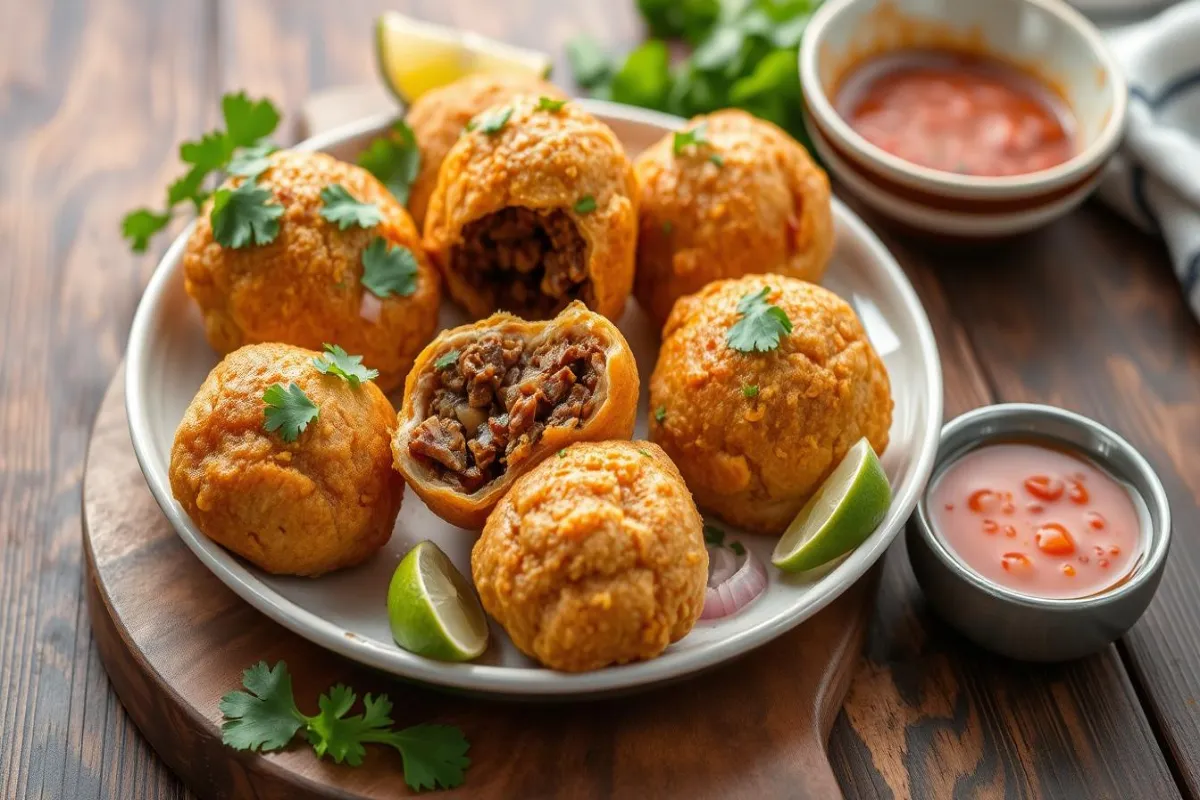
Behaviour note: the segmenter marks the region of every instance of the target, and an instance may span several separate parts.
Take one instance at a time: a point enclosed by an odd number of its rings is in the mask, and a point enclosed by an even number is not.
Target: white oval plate
[[[205,538],[172,497],[167,473],[174,432],[196,390],[219,359],[205,341],[199,313],[185,293],[181,262],[188,230],[173,243],[152,277],[134,318],[127,358],[127,408],[132,442],[151,490],[178,533],[203,564],[246,601],[292,631],[332,651],[407,679],[482,693],[531,696],[573,696],[630,689],[684,676],[729,660],[775,638],[822,609],[868,570],[893,540],[911,512],[930,472],[942,421],[942,386],[940,363],[930,325],[912,287],[890,254],[858,217],[835,199],[836,248],[825,284],[855,306],[890,373],[895,406],[889,446],[882,461],[894,488],[894,502],[884,522],[862,546],[821,575],[787,576],[770,567],[770,583],[763,596],[733,618],[698,623],[691,633],[655,660],[571,675],[542,668],[519,652],[494,622],[490,649],[475,663],[449,664],[425,659],[398,648],[389,634],[385,599],[390,576],[405,552],[421,539],[435,540],[467,576],[474,534],[449,525],[430,513],[415,494],[407,491],[392,539],[380,553],[364,565],[315,579],[268,576]],[[632,156],[682,122],[679,118],[610,103],[578,101],[614,129]],[[619,324],[637,356],[643,391],[636,436],[646,437],[648,415],[646,389],[658,349],[658,333],[631,300]],[[391,119],[377,116],[304,141],[299,148],[323,150],[350,161]],[[741,540],[767,562],[774,539],[747,535]],[[445,303],[441,322],[450,326],[465,321],[457,309]]]

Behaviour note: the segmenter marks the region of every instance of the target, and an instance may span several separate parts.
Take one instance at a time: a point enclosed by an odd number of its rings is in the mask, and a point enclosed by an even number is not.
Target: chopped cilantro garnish
[[[760,292],[746,295],[740,299],[737,305],[737,312],[743,316],[727,332],[727,343],[731,348],[745,353],[770,351],[778,347],[780,336],[791,332],[793,326],[783,309],[770,303],[766,299],[770,293],[770,287],[764,287]]]
[[[438,358],[434,364],[436,370],[443,370],[455,365],[460,357],[460,351],[454,348]]]
[[[655,409],[654,414],[654,418],[657,422],[661,424],[665,419],[666,415],[666,411],[665,407],[660,405]]]
[[[703,533],[705,544],[712,546],[723,546],[725,534],[724,530],[714,525],[707,523],[703,523]]]
[[[340,683],[319,697],[317,714],[310,716],[301,712],[295,701],[291,678],[285,663],[280,660],[273,668],[261,661],[243,672],[243,691],[233,691],[223,696],[218,706],[223,715],[222,742],[235,750],[268,751],[283,749],[302,730],[317,756],[321,759],[327,755],[336,762],[357,766],[362,764],[368,742],[389,745],[400,752],[405,782],[413,790],[456,787],[462,784],[470,761],[466,754],[470,746],[460,729],[452,726],[423,724],[396,730],[390,716],[393,706],[387,695],[363,696],[363,713],[347,716],[357,700],[356,692]]]
[[[757,385],[747,385],[742,388],[743,397],[750,398],[758,397],[759,389]]]
[[[358,165],[366,169],[385,185],[401,204],[408,203],[411,186],[419,174],[421,165],[420,152],[413,131],[402,119],[392,125],[388,133],[374,140],[357,158]]]
[[[538,102],[538,109],[552,112],[556,112],[562,109],[568,100],[562,99],[554,99],[544,96],[540,96]]]
[[[262,245],[274,241],[279,231],[279,218],[284,214],[284,207],[273,201],[272,191],[259,187],[253,180],[248,179],[235,189],[222,188],[216,192],[210,217],[214,239],[223,247],[238,249],[251,245]]]
[[[724,160],[722,156],[718,153],[714,153],[710,155],[708,160],[719,168],[724,165]]]
[[[356,199],[341,184],[333,184],[323,188],[320,194],[323,205],[320,214],[325,220],[338,225],[340,230],[345,230],[354,225],[366,229],[373,227],[383,221],[383,215],[377,204],[360,202]]]
[[[490,136],[499,133],[506,125],[512,113],[512,107],[504,107],[487,111],[467,123],[466,130],[471,131],[478,130]]]
[[[391,245],[382,237],[375,237],[362,254],[363,273],[362,278],[362,285],[382,300],[392,295],[409,296],[416,292],[418,266],[417,259],[410,249],[402,245]]]
[[[359,355],[350,355],[342,348],[335,344],[324,343],[324,348],[326,352],[314,359],[313,364],[317,370],[323,373],[338,376],[345,380],[352,386],[357,387],[361,382],[373,380],[379,376],[378,370],[368,368],[362,365],[363,356]]]
[[[560,449],[557,454],[559,458],[565,458],[567,453],[565,449]]]
[[[263,401],[266,407],[264,411],[264,427],[267,432],[279,432],[280,437],[286,442],[294,442],[306,428],[310,422],[318,418],[319,410],[296,383],[290,383],[286,389],[280,384],[276,383],[267,388],[263,396]]]
[[[577,200],[573,207],[575,212],[581,214],[586,214],[595,210],[597,206],[594,196],[589,194],[583,196]]]
[[[642,448],[638,448],[637,452],[643,456],[651,459],[651,454],[646,450]]]
[[[692,145],[702,145],[709,144],[707,137],[707,123],[703,122],[688,130],[675,132],[673,136],[673,152],[677,155],[681,154],[683,150]]]

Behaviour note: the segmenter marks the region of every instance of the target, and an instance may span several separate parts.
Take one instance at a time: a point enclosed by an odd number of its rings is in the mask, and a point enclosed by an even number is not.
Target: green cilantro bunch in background
[[[810,16],[821,0],[637,0],[637,6],[653,37],[619,60],[606,53],[591,37],[579,37],[569,43],[567,52],[576,82],[595,97],[663,111],[686,117],[730,107],[737,107],[777,124],[808,147],[801,115],[801,95],[797,64],[799,43]],[[690,55],[672,66],[667,41],[680,40],[692,46]]]

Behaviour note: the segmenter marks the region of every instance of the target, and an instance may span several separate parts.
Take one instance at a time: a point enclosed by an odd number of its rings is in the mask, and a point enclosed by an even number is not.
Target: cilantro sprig
[[[268,189],[260,187],[250,178],[234,189],[220,188],[215,194],[210,217],[214,239],[223,247],[238,249],[251,245],[261,245],[273,242],[279,232],[279,219],[284,215],[284,208],[274,200],[272,192]]]
[[[492,136],[500,132],[507,124],[513,112],[511,106],[487,110],[469,121],[466,126],[467,132],[478,130],[487,135]]]
[[[375,237],[362,254],[363,275],[361,281],[364,287],[382,300],[392,295],[409,296],[416,292],[418,265],[416,257],[410,249],[402,245],[392,245],[382,237]]]
[[[707,122],[701,122],[689,130],[677,131],[673,134],[673,153],[677,155],[682,154],[690,146],[710,145],[711,143],[707,136]]]
[[[537,109],[552,112],[556,112],[562,109],[568,101],[565,99],[555,99],[541,95],[538,100]]]
[[[771,289],[765,285],[761,291],[743,296],[739,301],[736,308],[741,317],[728,331],[726,340],[729,347],[745,353],[772,351],[778,347],[781,336],[791,333],[793,326],[785,311],[767,300]]]
[[[340,184],[333,184],[322,188],[320,195],[323,205],[320,214],[325,220],[337,225],[343,231],[355,225],[364,229],[368,229],[381,223],[384,219],[382,211],[376,204],[362,202],[353,197],[345,187]]]
[[[359,355],[350,355],[341,347],[335,344],[324,343],[325,352],[312,360],[314,367],[321,373],[340,377],[353,387],[357,387],[363,382],[373,380],[379,376],[379,371],[362,366],[363,356]]]
[[[243,92],[226,94],[222,99],[222,113],[225,129],[216,129],[205,134],[197,140],[183,142],[179,147],[180,159],[189,169],[167,187],[166,209],[159,211],[143,207],[127,213],[121,224],[122,235],[129,240],[133,252],[144,252],[152,238],[169,224],[179,206],[190,204],[198,213],[210,194],[209,187],[215,174],[226,173],[254,179],[270,165],[266,157],[276,148],[264,139],[275,131],[280,119],[278,111],[269,99],[252,100]]]
[[[411,127],[401,119],[391,125],[388,133],[375,139],[357,158],[358,165],[366,169],[382,182],[401,204],[407,204],[412,184],[419,174],[421,165],[420,150]]]
[[[467,756],[469,743],[458,727],[424,724],[393,730],[392,703],[386,695],[364,695],[362,713],[349,715],[357,700],[356,692],[342,684],[335,685],[319,697],[317,714],[308,716],[297,707],[287,666],[281,661],[271,667],[261,661],[243,672],[243,691],[233,691],[223,696],[218,706],[225,719],[222,726],[222,743],[235,749],[267,752],[284,748],[302,731],[318,758],[331,757],[335,763],[360,766],[366,754],[365,744],[382,744],[395,748],[401,755],[405,783],[414,790],[457,787],[463,783],[470,760]]]
[[[263,396],[264,407],[264,429],[269,433],[278,432],[281,438],[288,443],[294,442],[310,423],[319,417],[319,409],[297,384],[291,382],[286,388],[277,382],[266,389]]]

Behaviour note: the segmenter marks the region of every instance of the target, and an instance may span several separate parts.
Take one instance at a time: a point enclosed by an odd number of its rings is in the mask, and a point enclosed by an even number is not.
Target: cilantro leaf
[[[122,220],[122,235],[130,240],[133,251],[137,253],[145,252],[150,238],[168,224],[171,218],[169,213],[160,214],[145,208],[141,208],[128,213]]]
[[[655,421],[659,423],[663,423],[666,417],[666,411],[665,406],[660,405],[655,409],[654,413],[654,417]]]
[[[228,139],[221,131],[217,130],[204,134],[198,141],[186,141],[181,144],[179,150],[180,159],[185,163],[206,174],[212,171],[220,169],[224,166],[232,153],[233,148]]]
[[[356,700],[355,692],[339,683],[320,697],[318,703],[320,711],[317,715],[307,718],[307,733],[309,741],[317,755],[322,758],[328,755],[338,764],[345,762],[353,766],[360,766],[365,755],[364,742],[369,741],[368,734],[385,734],[393,721],[389,717],[392,705],[386,695],[381,695],[377,699],[368,694],[364,697],[364,713],[352,716],[346,716]]]
[[[471,131],[478,130],[490,136],[497,134],[504,128],[511,116],[513,111],[511,107],[503,107],[486,111],[467,123],[466,130]]]
[[[597,208],[597,204],[593,195],[588,194],[579,198],[574,205],[573,209],[576,213],[585,214],[592,212]]]
[[[340,184],[333,184],[323,188],[320,194],[323,205],[320,215],[326,220],[337,225],[343,231],[354,225],[368,229],[382,222],[384,218],[377,204],[360,202],[356,199]]]
[[[612,59],[602,49],[593,37],[581,35],[568,42],[566,46],[568,60],[576,83],[586,89],[593,89],[610,79],[614,69]]]
[[[306,428],[310,422],[318,418],[320,411],[297,384],[291,382],[286,389],[277,382],[266,389],[263,396],[264,408],[264,428],[268,433],[278,431],[281,438],[286,442],[293,443]]]
[[[280,114],[271,101],[265,98],[254,102],[243,92],[225,94],[222,100],[222,110],[230,149],[237,147],[248,147],[258,144],[260,140],[272,134],[280,121]]]
[[[210,173],[198,167],[195,167],[170,184],[167,191],[167,206],[172,208],[177,204],[187,201],[192,202],[198,214],[210,193],[202,190],[203,183]]]
[[[539,97],[537,108],[540,110],[544,110],[552,112],[556,112],[562,109],[567,102],[565,99],[554,99],[544,96]]]
[[[374,380],[379,374],[377,370],[362,366],[363,355],[350,355],[342,348],[335,344],[324,343],[324,348],[326,352],[311,361],[316,369],[324,374],[335,375],[345,380],[353,387],[358,387],[361,382]]]
[[[674,154],[679,155],[688,147],[694,145],[708,145],[710,142],[707,137],[707,122],[703,122],[688,130],[675,132],[673,136],[673,150]]]
[[[378,297],[384,299],[392,295],[409,296],[416,292],[418,265],[417,259],[410,249],[401,245],[391,245],[382,237],[376,236],[362,253],[363,274],[361,281],[363,286]]]
[[[611,84],[611,100],[654,109],[665,110],[671,83],[669,67],[669,55],[665,42],[658,40],[649,40],[631,52],[622,67],[613,76]]]
[[[249,692],[233,691],[222,697],[219,707],[226,720],[222,723],[222,742],[238,750],[276,750],[286,746],[306,721],[294,703],[291,678],[283,661],[270,668],[263,661],[243,671],[243,685]]]
[[[434,364],[436,370],[443,370],[455,365],[460,357],[460,350],[454,349],[437,358]]]
[[[250,178],[256,178],[270,167],[270,162],[268,157],[278,149],[274,144],[268,141],[260,141],[255,144],[236,151],[229,162],[228,169],[229,174]]]
[[[420,724],[397,731],[390,731],[381,736],[371,735],[367,740],[391,745],[399,751],[402,759],[406,784],[414,790],[457,787],[463,783],[470,760],[466,755],[470,744],[457,727],[442,725]]]
[[[745,353],[770,351],[778,347],[780,336],[791,332],[793,326],[783,309],[770,303],[766,299],[770,292],[770,287],[764,287],[760,292],[748,294],[741,298],[737,305],[737,312],[743,316],[729,329],[726,337],[727,343],[731,348]]]
[[[261,188],[252,180],[247,180],[235,189],[222,188],[216,191],[211,214],[211,220],[214,238],[221,246],[238,249],[251,245],[262,245],[274,241],[279,231],[279,218],[284,214],[284,208],[273,200],[273,194],[269,189]]]
[[[366,150],[358,156],[357,163],[370,172],[387,187],[390,192],[404,205],[408,202],[411,185],[419,174],[421,163],[420,152],[413,131],[402,119],[392,125],[389,133],[372,141]]]
[[[724,165],[724,157],[717,153],[709,154],[708,160],[712,163],[719,168]]]
[[[724,530],[714,525],[707,523],[703,523],[703,534],[706,545],[715,546],[723,546],[725,534]]]
[[[747,385],[742,388],[743,397],[748,398],[753,398],[758,396],[759,392],[759,387],[756,385]]]

